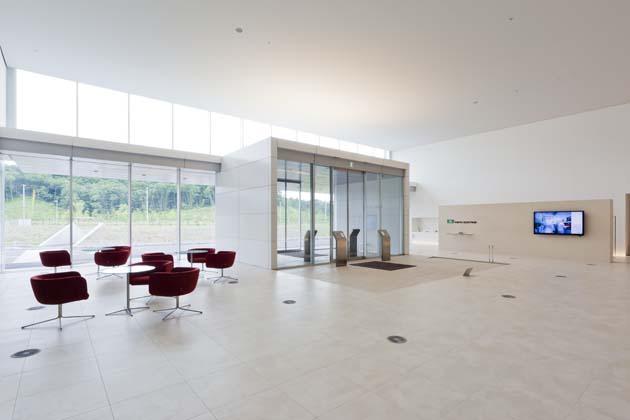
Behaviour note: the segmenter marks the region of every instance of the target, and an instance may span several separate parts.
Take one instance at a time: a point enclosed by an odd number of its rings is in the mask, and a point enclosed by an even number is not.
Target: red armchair
[[[145,253],[141,255],[141,258],[143,262],[159,261],[169,261],[174,264],[174,259],[172,255],[163,253],[164,252],[153,252],[151,253]]]
[[[95,315],[76,316],[67,316],[63,315],[62,304],[88,299],[87,282],[78,272],[72,271],[68,272],[45,274],[31,277],[30,281],[36,300],[40,303],[46,305],[58,305],[58,312],[57,317],[30,324],[20,327],[23,329],[36,325],[56,320],[59,320],[59,329],[62,329],[61,318],[86,318],[90,319],[95,317]]]
[[[54,267],[54,272],[57,273],[57,267],[64,266],[72,266],[71,258],[70,253],[66,250],[52,250],[50,251],[43,251],[39,253],[40,259],[43,266],[48,267]]]
[[[176,302],[176,307],[154,310],[154,312],[159,312],[170,311],[167,315],[161,319],[166,320],[169,316],[178,310],[181,310],[201,314],[202,312],[197,310],[189,309],[190,305],[186,305],[180,306],[180,296],[191,293],[195,290],[198,280],[200,270],[198,268],[180,267],[176,267],[170,272],[156,272],[152,274],[149,284],[149,293],[155,296],[170,297],[174,297]]]
[[[94,260],[97,267],[97,273],[100,273],[100,266],[109,267],[113,267],[120,266],[126,264],[131,252],[131,248],[127,246],[116,246],[111,250],[107,250],[97,251],[94,255]],[[105,276],[98,276],[99,279],[106,277],[114,274],[110,274]]]
[[[196,253],[192,254],[186,253],[188,262],[192,264],[194,263],[198,263],[202,264],[202,271],[204,270],[205,266],[206,256],[209,254],[214,254],[215,252],[215,248],[192,248],[189,250],[201,250],[208,251],[205,253]]]
[[[173,269],[173,261],[163,260],[160,261],[156,260],[154,261],[146,261],[135,263],[130,265],[149,265],[155,268],[153,271],[141,273],[131,274],[129,276],[129,284],[132,286],[149,285],[151,279],[153,274],[160,272],[171,272]],[[151,295],[138,297],[130,298],[130,300],[145,298],[150,298]]]
[[[208,268],[220,269],[220,276],[214,279],[214,283],[222,279],[231,279],[238,282],[238,279],[234,277],[224,275],[224,269],[232,267],[234,264],[236,256],[236,252],[232,251],[220,251],[215,254],[207,254],[205,264]]]

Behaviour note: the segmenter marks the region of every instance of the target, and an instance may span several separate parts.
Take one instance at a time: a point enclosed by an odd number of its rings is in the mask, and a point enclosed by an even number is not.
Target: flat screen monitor
[[[584,211],[534,211],[534,234],[549,235],[574,236],[584,236]]]

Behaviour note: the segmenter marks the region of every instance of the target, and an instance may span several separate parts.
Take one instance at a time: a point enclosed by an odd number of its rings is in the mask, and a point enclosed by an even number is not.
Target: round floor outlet
[[[294,304],[297,302],[294,300],[284,300],[283,303],[286,304]]]
[[[32,356],[40,352],[40,349],[27,349],[25,350],[19,351],[15,353],[10,356],[12,358],[23,358]]]
[[[27,308],[28,311],[32,311],[44,309],[46,307],[41,305],[39,306],[34,306]]]
[[[390,341],[390,342],[398,344],[406,343],[407,341],[407,339],[401,336],[390,336],[386,338]]]
[[[515,299],[516,297],[516,296],[508,294],[502,294],[504,295],[500,295],[504,298],[511,299]]]

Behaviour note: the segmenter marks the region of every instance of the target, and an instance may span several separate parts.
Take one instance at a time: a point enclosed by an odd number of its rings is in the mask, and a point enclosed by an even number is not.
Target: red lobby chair
[[[36,300],[40,303],[46,305],[58,305],[58,315],[54,318],[49,319],[20,327],[23,329],[36,325],[56,320],[59,320],[59,329],[62,330],[62,325],[61,320],[71,318],[86,318],[90,319],[95,317],[95,315],[74,316],[67,316],[63,315],[62,304],[88,299],[87,282],[78,272],[73,271],[57,273],[44,274],[31,277],[30,281]]]
[[[130,274],[129,279],[129,285],[134,286],[149,285],[151,279],[153,274],[161,272],[171,272],[173,269],[173,262],[168,260],[156,260],[152,261],[146,261],[135,263],[130,265],[149,265],[154,267],[153,271],[142,273]],[[145,298],[151,298],[151,295],[147,295],[145,296],[130,298],[130,300]]]
[[[120,266],[126,264],[131,252],[131,248],[128,246],[116,246],[111,250],[107,250],[97,251],[94,255],[94,261],[97,266],[97,278],[100,279],[105,277],[114,275],[115,274],[110,274],[103,276],[99,276],[101,266],[106,267],[113,267]]]
[[[231,279],[238,282],[238,279],[234,277],[224,275],[224,269],[232,267],[234,264],[236,256],[236,252],[232,251],[220,251],[217,253],[207,254],[205,263],[206,267],[220,270],[220,276],[215,278],[214,279],[214,283],[222,279]]]
[[[169,261],[174,264],[174,259],[172,255],[161,252],[154,252],[150,253],[145,253],[141,255],[142,262],[161,261]]]
[[[52,250],[50,251],[43,251],[39,253],[40,259],[43,266],[48,267],[54,267],[54,272],[57,273],[57,267],[66,266],[72,266],[71,258],[70,253],[66,250]]]
[[[209,254],[214,254],[215,252],[215,248],[192,248],[189,250],[201,250],[208,251],[205,253],[201,253],[187,254],[186,253],[188,262],[192,264],[196,263],[200,263],[202,266],[202,272],[205,268],[206,256]]]
[[[154,296],[170,297],[174,297],[176,302],[176,307],[154,310],[154,312],[158,312],[171,311],[161,319],[166,320],[169,316],[178,310],[181,310],[201,314],[202,312],[197,310],[189,309],[190,305],[186,305],[180,306],[180,296],[192,293],[195,289],[197,284],[200,270],[198,268],[180,267],[176,267],[170,272],[157,272],[152,274],[149,284],[149,293]]]

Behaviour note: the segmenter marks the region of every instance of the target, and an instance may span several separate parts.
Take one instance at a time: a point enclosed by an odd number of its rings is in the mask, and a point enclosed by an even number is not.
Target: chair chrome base
[[[161,312],[170,311],[167,315],[162,318],[163,321],[168,319],[170,315],[171,315],[178,310],[197,313],[197,314],[201,314],[204,312],[187,308],[191,307],[190,306],[190,304],[180,306],[179,301],[179,296],[175,296],[176,302],[176,307],[154,310],[152,311],[155,312]]]
[[[59,321],[59,330],[63,329],[61,321],[63,319],[67,319],[84,318],[91,319],[95,317],[95,315],[73,316],[63,316],[62,304],[58,304],[58,314],[56,317],[41,321],[26,325],[21,327],[21,329],[25,329],[33,326],[57,320]]]
[[[100,266],[98,265],[97,264],[96,280],[100,280],[105,278],[113,276],[119,278],[119,279],[123,277],[118,274],[101,274],[100,271]]]
[[[208,279],[211,280],[212,280],[214,285],[215,284],[223,279],[225,279],[225,281],[231,280],[239,282],[238,278],[237,278],[230,276],[224,275],[223,269],[220,270],[220,275],[217,277],[212,277]]]
[[[147,309],[151,309],[147,306],[143,306],[139,307],[132,307],[126,308],[108,313],[105,314],[105,316],[119,315],[126,315],[133,316],[133,311],[136,310]]]

